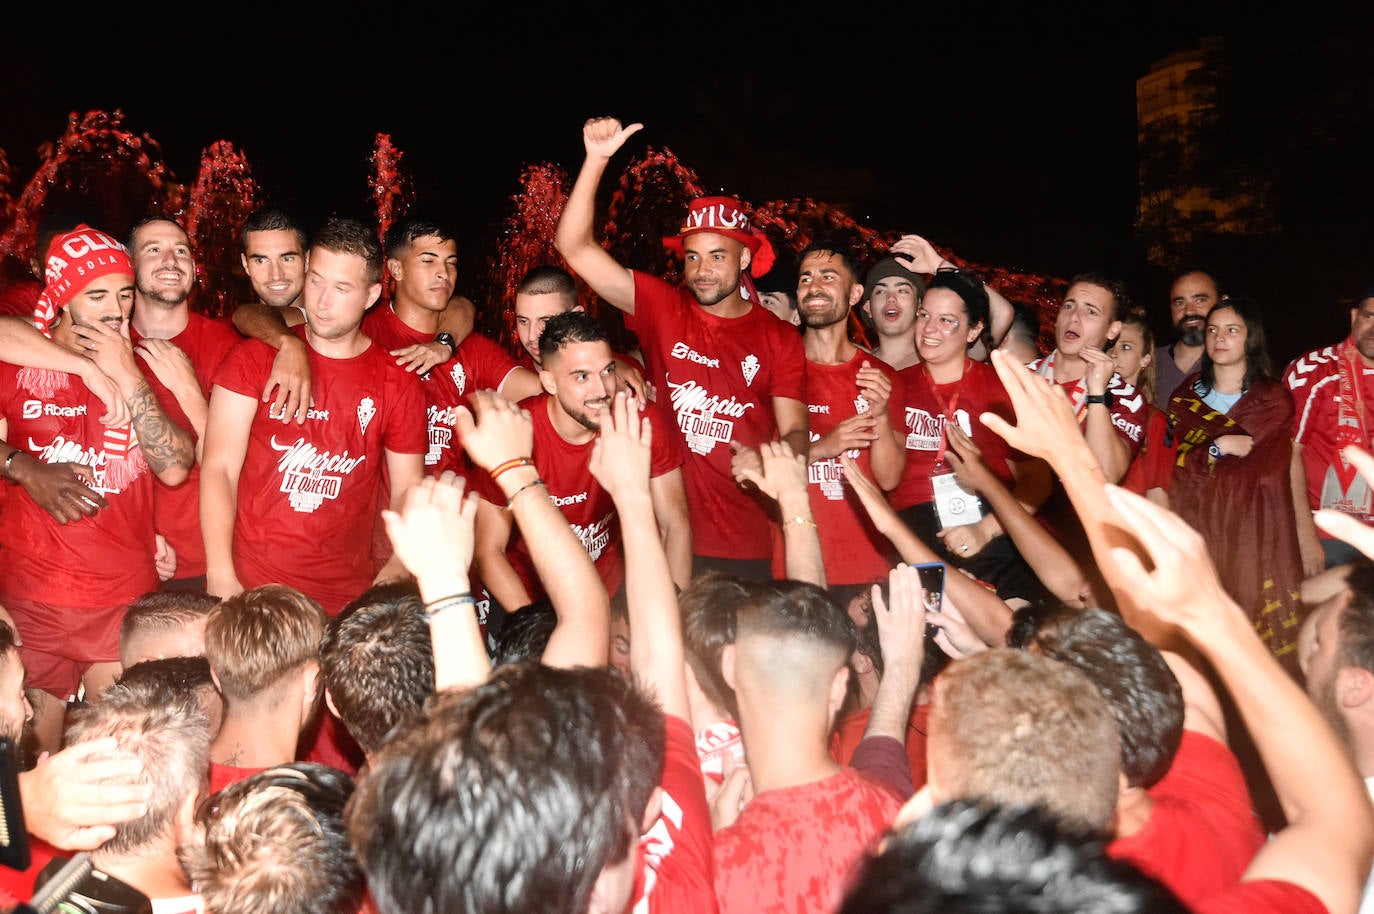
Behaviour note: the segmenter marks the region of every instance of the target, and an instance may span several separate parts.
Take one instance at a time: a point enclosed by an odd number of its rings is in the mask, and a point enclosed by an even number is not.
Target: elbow
[[[190,465],[178,462],[169,465],[157,472],[157,478],[166,485],[173,487],[179,486],[188,480],[190,475]]]

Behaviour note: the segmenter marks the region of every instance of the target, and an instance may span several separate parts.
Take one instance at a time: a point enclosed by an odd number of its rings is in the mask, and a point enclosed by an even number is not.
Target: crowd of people
[[[238,236],[255,299],[221,322],[191,310],[197,263],[184,226],[162,214],[139,219],[123,241],[72,213],[46,214],[31,289],[6,290],[0,322],[0,759],[17,772],[21,858],[0,869],[5,909],[182,912],[558,912],[1374,911],[1374,514],[1369,402],[1374,399],[1374,287],[1351,308],[1351,334],[1275,370],[1257,303],[1200,268],[1180,271],[1169,294],[1173,342],[1156,346],[1149,316],[1117,278],[1088,270],[1070,279],[1045,353],[1034,314],[912,233],[867,265],[844,239],[818,237],[784,261],[734,197],[698,197],[664,245],[682,258],[681,285],[619,263],[594,234],[596,199],[605,168],[641,125],[594,117],[582,128],[586,156],[556,225],[557,262],[534,267],[516,286],[510,340],[478,331],[477,305],[456,290],[458,242],[443,222],[407,215],[385,231],[336,217],[311,232],[275,206],[252,212]],[[622,352],[588,302],[620,310],[637,346]]]

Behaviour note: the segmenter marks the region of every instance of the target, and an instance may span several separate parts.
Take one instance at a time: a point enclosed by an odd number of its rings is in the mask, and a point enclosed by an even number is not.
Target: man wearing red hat
[[[0,576],[0,599],[17,623],[30,685],[40,691],[34,730],[41,747],[55,750],[60,745],[64,702],[75,696],[82,682],[92,695],[118,674],[118,630],[126,604],[158,586],[153,509],[154,477],[171,486],[185,481],[196,458],[192,438],[168,419],[136,361],[127,326],[134,298],[134,267],[123,244],[84,224],[54,239],[47,252],[46,285],[35,309],[34,322],[73,358],[70,371],[30,368],[0,361],[0,437],[7,441],[0,453],[0,475],[10,484],[0,514],[0,544],[6,572]],[[102,424],[105,407],[83,380],[90,364],[116,385],[133,421],[120,427]]]
[[[781,437],[800,455],[808,452],[809,422],[804,402],[805,356],[797,331],[760,305],[749,274],[764,275],[773,262],[773,250],[762,233],[753,228],[737,199],[707,196],[693,201],[678,235],[664,239],[665,247],[683,255],[685,289],[620,264],[599,244],[592,231],[596,189],[610,159],[643,124],[624,126],[616,118],[593,118],[583,126],[586,158],[556,227],[555,246],[568,264],[603,300],[625,312],[628,327],[637,334],[658,399],[671,405],[685,452],[684,476],[692,522],[695,572],[711,567],[757,579],[771,579],[772,523],[764,501],[740,483],[744,467],[759,468],[758,445]]]

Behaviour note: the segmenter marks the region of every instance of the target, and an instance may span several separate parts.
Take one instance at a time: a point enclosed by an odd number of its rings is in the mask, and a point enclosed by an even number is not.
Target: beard
[[[1206,336],[1206,327],[1205,320],[1199,317],[1190,316],[1183,319],[1176,328],[1179,335],[1179,342],[1188,347],[1199,347],[1204,345]]]

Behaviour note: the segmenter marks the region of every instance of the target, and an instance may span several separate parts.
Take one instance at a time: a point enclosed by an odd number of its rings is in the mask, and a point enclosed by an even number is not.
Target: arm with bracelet
[[[438,478],[429,477],[409,489],[399,510],[383,510],[383,519],[396,556],[415,578],[430,627],[435,666],[436,690],[471,687],[485,681],[490,672],[490,662],[484,646],[468,572],[473,554],[476,495],[464,492],[464,480],[447,470]]]
[[[491,390],[479,390],[472,395],[473,410],[460,410],[457,426],[465,448],[472,461],[493,475],[525,540],[540,581],[559,619],[541,660],[552,667],[603,666],[609,662],[610,632],[610,600],[599,574],[562,512],[553,504],[532,462],[525,464],[533,449],[533,425],[528,413]]]
[[[812,516],[807,471],[807,455],[796,453],[785,440],[761,443],[759,450],[760,470],[745,468],[741,474],[777,503],[784,543],[784,564],[787,577],[812,583],[823,588],[827,586],[818,528]]]

